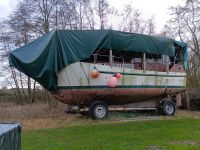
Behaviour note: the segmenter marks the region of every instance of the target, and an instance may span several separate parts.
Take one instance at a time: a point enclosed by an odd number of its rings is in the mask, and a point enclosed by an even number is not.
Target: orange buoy
[[[91,72],[90,71],[90,76],[93,78],[98,78],[100,74],[100,73],[96,67],[95,66]]]
[[[117,78],[114,76],[113,76],[109,78],[108,82],[108,86],[111,87],[116,87],[117,85]]]

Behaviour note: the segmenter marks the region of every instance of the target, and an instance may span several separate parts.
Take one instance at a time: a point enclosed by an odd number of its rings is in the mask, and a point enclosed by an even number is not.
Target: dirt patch
[[[200,142],[190,140],[186,140],[184,141],[172,141],[169,143],[174,144],[187,145],[198,145],[199,143]]]
[[[58,116],[62,116],[64,111],[63,111],[67,105],[59,104],[54,108],[50,109],[47,104],[41,103],[31,104],[21,105],[13,103],[2,103],[1,101],[0,106],[0,117],[1,121],[6,121],[12,119],[10,120],[16,119],[14,120],[26,119],[43,118],[53,118]]]
[[[30,129],[31,130],[36,129],[51,128],[62,127],[78,125],[90,124],[103,123],[109,123],[110,121],[111,120],[95,121],[86,117],[82,117],[79,113],[75,114],[69,114],[65,113],[66,105],[61,103],[58,103],[56,107],[50,109],[47,104],[42,103],[38,103],[30,105],[31,104],[22,105],[18,105],[14,103],[2,103],[1,101],[0,106],[0,118],[1,122],[18,122],[22,124],[22,128],[26,130]]]
[[[160,150],[162,149],[158,147],[153,145],[148,146],[145,150]]]
[[[200,111],[193,111],[181,110],[177,110],[175,116],[178,117],[187,117],[198,118],[196,119],[200,118]]]
[[[24,130],[25,129],[37,129],[50,128],[54,128],[68,126],[73,123],[77,122],[77,120],[75,116],[76,115],[66,115],[65,117],[53,118],[47,118],[39,119],[41,118],[33,119],[25,119],[21,120],[21,122]]]
[[[176,117],[171,117],[161,116],[156,114],[142,113],[144,114],[137,113],[139,114],[132,113],[131,115],[121,113],[111,114],[107,120],[96,121],[86,117],[83,117],[79,114],[69,114],[65,113],[66,105],[61,103],[58,103],[55,108],[49,109],[49,108],[47,104],[43,103],[38,103],[30,105],[31,104],[22,105],[11,103],[0,102],[0,118],[1,122],[18,122],[22,123],[22,127],[26,130],[31,129],[31,130],[35,129],[50,128],[62,127],[78,125],[95,124],[105,124],[132,121],[154,120],[169,119],[180,117],[185,117],[200,118],[200,112],[196,111],[186,111],[178,110],[175,116]]]

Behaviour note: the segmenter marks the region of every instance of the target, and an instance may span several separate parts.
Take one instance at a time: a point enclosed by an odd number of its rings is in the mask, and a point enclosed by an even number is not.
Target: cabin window
[[[184,52],[182,48],[180,46],[176,45],[175,54],[175,56],[174,57],[170,57],[170,61],[174,64],[183,64],[184,59],[183,61]]]
[[[99,49],[95,51],[90,57],[90,58],[83,60],[81,61],[83,62],[94,63],[96,64],[109,65],[109,50],[105,49]]]
[[[92,63],[104,65],[112,67],[117,67],[122,68],[133,69],[149,71],[155,71],[166,72],[170,71],[170,70],[174,64],[181,64],[183,61],[183,52],[181,48],[180,47],[176,47],[175,57],[170,57],[166,55],[157,54],[153,54],[138,52],[128,51],[124,51],[105,49],[100,49],[96,50],[90,58],[83,60],[83,62],[87,62]],[[181,70],[179,66],[179,69],[177,66],[177,70]]]

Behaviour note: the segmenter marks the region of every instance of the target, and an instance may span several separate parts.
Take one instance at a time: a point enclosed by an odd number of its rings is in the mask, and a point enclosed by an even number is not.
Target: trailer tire
[[[92,103],[91,104],[89,108],[89,113],[91,118],[93,119],[97,119],[99,120],[107,118],[108,114],[108,107],[106,103],[101,101],[96,101]]]
[[[163,115],[167,116],[171,116],[175,114],[176,108],[175,103],[172,101],[165,101],[161,104],[161,108]]]

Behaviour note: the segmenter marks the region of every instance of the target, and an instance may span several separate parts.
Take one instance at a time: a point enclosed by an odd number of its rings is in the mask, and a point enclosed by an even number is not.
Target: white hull
[[[112,105],[124,104],[131,103],[156,99],[165,95],[176,95],[176,94],[184,91],[186,86],[186,73],[182,72],[168,72],[145,71],[141,70],[131,69],[116,67],[112,67],[104,65],[85,63],[81,62],[77,62],[68,66],[61,71],[58,75],[58,93],[54,94],[54,95],[58,100],[67,104],[76,105],[89,105],[93,101],[101,100],[106,102],[107,104]],[[111,89],[108,85],[108,81],[115,73],[120,73],[124,76],[117,81],[117,86]],[[95,79],[90,76],[90,72],[91,72],[94,66],[100,71],[100,76]]]
[[[185,87],[186,85],[186,73],[184,72],[171,72],[167,73],[167,72],[145,71],[141,70],[131,69],[116,67],[112,67],[112,68],[109,66],[96,64],[96,65],[88,63],[78,62],[68,66],[64,69],[58,74],[58,87],[65,87],[82,86],[108,86],[108,79],[116,73],[120,73],[124,75],[123,76],[122,78],[118,80],[117,85],[120,86],[163,86],[170,87],[174,86],[181,87]],[[93,79],[90,75],[90,73],[95,65],[100,72],[101,72],[100,75],[97,79]]]

